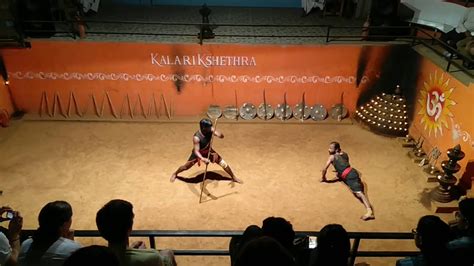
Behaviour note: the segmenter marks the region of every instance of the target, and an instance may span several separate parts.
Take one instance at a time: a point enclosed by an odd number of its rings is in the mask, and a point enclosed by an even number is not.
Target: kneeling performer
[[[337,177],[343,181],[351,190],[358,199],[362,201],[367,210],[366,214],[361,217],[362,220],[366,220],[375,219],[373,209],[369,201],[364,193],[363,186],[357,170],[351,167],[349,163],[349,158],[348,154],[342,151],[338,142],[331,142],[328,151],[330,155],[326,164],[322,171],[322,177],[321,182],[327,182],[326,173],[328,168],[332,163],[337,173]]]

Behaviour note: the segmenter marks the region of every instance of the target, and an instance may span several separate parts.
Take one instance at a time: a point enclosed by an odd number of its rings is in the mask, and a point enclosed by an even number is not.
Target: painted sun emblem
[[[430,74],[429,81],[424,82],[423,88],[420,92],[421,94],[418,100],[421,106],[421,110],[417,114],[422,116],[420,123],[424,125],[424,129],[428,131],[428,136],[433,131],[436,138],[438,132],[443,136],[443,125],[448,129],[448,124],[447,117],[454,117],[450,110],[449,111],[450,106],[454,106],[456,103],[450,98],[455,88],[449,88],[449,79],[444,77],[442,73],[438,78],[436,71],[434,75]]]

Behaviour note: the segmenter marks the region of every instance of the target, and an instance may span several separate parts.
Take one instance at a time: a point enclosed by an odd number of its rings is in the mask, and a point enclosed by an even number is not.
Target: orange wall
[[[457,176],[462,178],[462,182],[465,187],[470,187],[474,174],[472,170],[472,164],[474,164],[474,84],[465,85],[458,81],[452,76],[441,69],[428,60],[423,58],[423,60],[417,87],[417,100],[415,108],[415,116],[409,132],[416,137],[421,136],[425,139],[424,150],[428,152],[434,147],[438,147],[443,154],[440,159],[447,160],[446,150],[460,144],[462,149],[466,155],[464,159],[458,163],[463,167]],[[440,100],[436,101],[433,91],[444,92],[444,101]],[[470,163],[471,167],[466,171],[466,165]],[[439,112],[438,120],[435,118]],[[430,102],[427,108],[427,100]],[[436,110],[436,106],[442,107]]]
[[[12,115],[14,111],[11,99],[10,94],[8,90],[7,85],[5,85],[4,80],[2,76],[0,76],[0,110],[3,109],[4,109],[11,115]]]
[[[43,92],[46,92],[50,107],[57,92],[62,105],[68,105],[70,94],[73,90],[78,103],[83,110],[90,104],[92,93],[100,104],[107,91],[117,114],[121,108],[128,93],[132,104],[138,102],[138,94],[147,109],[154,93],[158,103],[162,94],[175,115],[195,115],[205,113],[209,104],[235,105],[236,99],[239,106],[246,102],[251,102],[257,105],[263,102],[263,92],[265,88],[267,102],[274,105],[282,103],[286,92],[288,103],[292,105],[299,103],[304,91],[307,104],[323,103],[327,108],[340,101],[341,93],[344,93],[344,102],[350,111],[354,110],[360,92],[377,78],[377,67],[388,46],[375,46],[361,84],[356,86],[356,72],[361,46],[282,46],[217,44],[202,46],[195,44],[163,44],[33,41],[31,49],[3,51],[4,60],[9,74],[13,97],[20,110],[38,114]],[[152,63],[152,53],[163,55],[172,57],[179,56],[184,63],[183,56],[201,55],[245,57],[254,58],[255,65],[239,66],[202,66],[178,65],[159,66]],[[171,79],[176,77],[186,79],[180,81],[181,91],[176,90],[176,82]],[[104,114],[110,116],[110,109],[107,105]]]

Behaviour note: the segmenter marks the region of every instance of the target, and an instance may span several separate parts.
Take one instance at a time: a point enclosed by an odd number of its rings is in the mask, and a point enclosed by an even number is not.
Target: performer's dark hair
[[[84,247],[76,251],[70,256],[66,260],[63,265],[66,266],[73,266],[94,265],[98,265],[119,266],[120,263],[116,254],[110,248],[103,246],[95,245]]]
[[[64,224],[71,220],[73,214],[71,205],[67,202],[63,201],[54,201],[46,204],[41,210],[38,217],[39,227],[33,235],[33,242],[29,252],[26,257],[26,261],[28,265],[34,265],[38,264],[42,257],[52,244],[56,242],[61,236],[61,229]]]
[[[334,141],[329,144],[334,145],[335,150],[337,151],[341,150],[340,145],[338,142]]]
[[[291,223],[285,219],[281,217],[272,217],[274,216],[264,219],[262,225],[262,230],[264,235],[269,236],[275,239],[286,248],[290,250],[293,245],[293,241],[295,237],[295,233]]]
[[[252,240],[245,244],[241,249],[237,255],[236,260],[234,266],[258,266],[262,265],[283,266],[291,266],[295,265],[293,258],[290,252],[282,245],[278,241],[271,237],[267,236],[263,236]]]
[[[201,129],[212,127],[213,124],[211,120],[206,118],[205,118],[201,120],[200,123],[200,129],[203,130]]]
[[[347,232],[341,225],[337,224],[328,224],[321,229],[320,234],[317,239],[318,257],[317,255],[316,262],[312,265],[346,265],[350,254],[350,240]]]
[[[418,222],[417,229],[417,234],[422,240],[421,247],[419,247],[422,253],[426,253],[435,255],[437,253],[442,253],[446,249],[445,245],[449,242],[450,236],[450,228],[448,224],[441,220],[438,216],[431,215],[427,215],[420,218]]]
[[[111,243],[120,243],[127,240],[128,236],[128,231],[132,228],[134,219],[133,206],[130,202],[124,200],[116,199],[110,201],[105,205],[97,212],[96,219],[96,223],[101,236]]]

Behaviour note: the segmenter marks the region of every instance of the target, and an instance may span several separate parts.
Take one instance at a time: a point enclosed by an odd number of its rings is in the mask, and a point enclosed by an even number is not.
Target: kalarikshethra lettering
[[[255,57],[241,56],[223,56],[203,55],[199,54],[193,55],[174,56],[166,55],[160,55],[156,53],[151,53],[151,64],[156,65],[161,67],[178,65],[181,66],[201,66],[205,67],[218,66],[256,66],[256,62]]]

